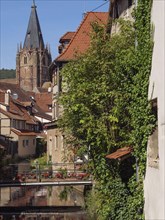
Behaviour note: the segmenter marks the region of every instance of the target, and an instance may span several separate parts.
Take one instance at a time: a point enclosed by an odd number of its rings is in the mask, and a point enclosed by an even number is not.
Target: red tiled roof
[[[58,62],[65,61],[63,62],[72,60],[76,58],[76,54],[78,53],[79,55],[85,53],[88,48],[89,48],[90,44],[90,35],[92,31],[91,23],[93,22],[97,22],[99,24],[107,25],[108,16],[108,12],[88,12],[74,35],[72,39],[66,48],[67,49],[54,60]]]
[[[10,130],[19,136],[34,136],[38,135],[38,133],[26,130],[18,130],[14,128],[10,128],[12,129]]]
[[[29,114],[24,106],[25,105],[17,100],[12,100],[14,99],[10,98],[9,109],[10,110],[6,111],[0,108],[0,112],[2,112],[2,113],[10,118],[19,120],[23,120],[27,122],[25,123],[32,124],[36,124],[36,123],[38,120],[34,117],[30,115]]]
[[[76,32],[67,32],[61,37],[59,42],[61,43],[68,40],[71,40],[73,36],[75,33]]]
[[[31,96],[33,96],[36,100],[34,108],[39,112],[41,117],[45,118],[45,117],[47,118],[46,112],[50,112],[51,114],[52,110],[48,108],[52,103],[52,93],[48,93],[47,90],[48,89],[42,90],[47,91],[42,93],[27,92],[23,90],[17,85],[15,85],[7,83],[1,83],[0,81],[0,102],[4,103],[4,94],[7,90],[11,90],[11,99],[12,97],[12,96],[15,92],[18,96],[18,99],[14,101],[16,102],[17,104],[25,107],[31,105],[32,101]],[[13,105],[14,109],[15,110],[19,112],[17,107],[17,110],[15,109],[16,107],[14,106]]]
[[[12,84],[3,82],[2,84],[0,81],[0,89],[5,92],[8,90],[11,90],[11,94],[12,94],[16,93],[18,96],[19,101],[24,101],[22,102],[30,101],[30,97],[28,96],[26,91],[22,90],[17,84]]]
[[[11,112],[6,111],[0,108],[0,112],[10,118],[20,120],[26,120],[20,116],[21,115],[14,114]]]
[[[4,102],[5,100],[5,92],[1,90],[0,91],[0,102]]]
[[[36,124],[36,121],[38,121],[36,118],[29,114],[24,106],[25,105],[17,100],[10,100],[10,106],[9,111],[16,114],[20,115],[25,121],[26,119],[26,123],[31,124]]]
[[[110,154],[106,156],[106,158],[111,159],[120,159],[125,156],[130,154],[133,150],[132,147],[127,146],[122,148],[121,148],[116,151],[115,152]]]
[[[48,93],[36,93],[35,95],[35,99],[38,106],[45,112],[52,112],[51,108],[50,110],[49,107],[50,106],[52,105],[52,93],[50,93],[46,92]]]

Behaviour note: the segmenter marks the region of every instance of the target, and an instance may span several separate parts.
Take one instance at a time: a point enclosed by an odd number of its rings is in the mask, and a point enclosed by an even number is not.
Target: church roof
[[[34,2],[31,8],[31,12],[30,17],[26,34],[23,48],[29,48],[33,49],[40,48],[44,48],[44,43],[41,30],[37,13],[36,8],[36,4],[35,6]]]

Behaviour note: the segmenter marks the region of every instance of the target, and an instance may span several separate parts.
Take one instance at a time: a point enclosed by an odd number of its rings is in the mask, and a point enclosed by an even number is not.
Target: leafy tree
[[[71,140],[75,146],[79,145],[88,147],[90,145],[92,154],[96,151],[97,154],[104,155],[113,150],[113,147],[119,146],[126,142],[126,136],[124,141],[122,131],[126,129],[129,130],[130,126],[126,121],[127,116],[129,117],[127,109],[127,100],[129,99],[129,95],[125,93],[123,88],[129,83],[130,76],[133,72],[132,68],[127,63],[127,67],[118,64],[124,56],[124,64],[127,60],[131,66],[131,61],[130,57],[134,55],[134,34],[130,22],[121,22],[122,30],[121,28],[121,33],[112,37],[110,42],[109,34],[107,36],[102,28],[94,25],[95,33],[93,36],[93,40],[92,45],[87,54],[67,64],[62,70],[63,86],[63,91],[68,91],[61,94],[60,101],[64,108],[63,116],[61,119],[60,124],[64,129],[66,133],[70,135]],[[122,117],[121,118],[120,110],[124,114],[126,118]],[[123,112],[123,105],[125,105],[125,112]],[[118,126],[119,122],[122,127],[120,125],[120,131]]]
[[[0,79],[2,79],[15,78],[16,76],[16,71],[13,69],[6,69],[2,68],[1,70],[0,68]]]
[[[76,60],[66,64],[61,73],[62,81],[62,92],[58,100],[63,107],[63,115],[59,121],[59,125],[64,132],[70,146],[80,152],[86,152],[90,149],[91,162],[90,167],[96,181],[95,191],[91,198],[94,198],[95,204],[88,199],[90,205],[94,204],[95,212],[94,219],[105,220],[109,218],[114,220],[121,219],[143,219],[143,208],[144,204],[143,193],[143,176],[145,171],[146,153],[146,149],[148,137],[151,132],[154,125],[154,119],[150,111],[150,106],[148,100],[148,85],[151,66],[152,48],[152,42],[150,38],[150,17],[151,5],[149,0],[145,3],[140,0],[139,7],[135,14],[137,19],[135,25],[128,21],[118,20],[116,25],[120,26],[120,32],[111,36],[107,35],[102,27],[93,24],[93,28],[94,32],[92,36],[91,46],[85,55],[76,58]],[[134,150],[133,156],[138,159],[139,171],[138,182],[135,164],[133,176],[124,181],[121,172],[121,164],[116,161],[106,161],[105,155],[127,145],[133,146]],[[137,47],[134,46],[136,41],[138,42]]]
[[[132,80],[132,76],[134,73],[134,59],[131,58],[135,55],[134,41],[135,37],[131,22],[120,21],[121,28],[119,33],[111,37],[105,33],[103,28],[95,25],[93,25],[94,31],[92,38],[92,44],[87,53],[76,60],[69,63],[62,69],[63,87],[63,92],[60,97],[60,102],[64,107],[63,115],[59,123],[65,132],[68,139],[74,148],[82,149],[87,152],[89,145],[90,147],[90,153],[92,160],[92,170],[96,180],[99,182],[98,189],[102,195],[100,199],[100,205],[97,211],[99,216],[105,216],[101,219],[106,219],[110,212],[114,212],[110,208],[115,210],[119,207],[124,207],[128,189],[121,190],[117,198],[121,201],[116,204],[115,189],[117,189],[117,185],[122,187],[123,183],[117,171],[119,169],[116,164],[111,171],[105,160],[105,155],[129,143],[129,136],[131,128],[129,117],[128,104],[131,97],[128,91]],[[100,208],[104,203],[104,208],[100,210]],[[113,182],[109,183],[110,179],[112,180],[115,178]],[[108,197],[111,193],[112,198]]]

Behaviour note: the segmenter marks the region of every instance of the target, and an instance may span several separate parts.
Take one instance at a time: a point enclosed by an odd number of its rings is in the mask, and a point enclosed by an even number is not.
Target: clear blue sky
[[[46,0],[35,0],[35,4],[37,5],[37,11],[44,40],[44,44],[49,43],[51,48],[52,60],[58,55],[58,49],[59,41],[60,37],[68,31],[75,31],[78,27],[83,17],[83,12],[94,11],[108,11],[109,4],[109,0]],[[31,10],[32,0],[0,0],[0,68],[15,69],[15,64],[17,48],[17,44],[24,43],[24,40],[27,28]]]

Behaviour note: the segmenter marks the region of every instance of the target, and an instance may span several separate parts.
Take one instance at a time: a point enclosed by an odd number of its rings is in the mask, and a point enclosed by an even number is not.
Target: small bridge
[[[4,182],[0,183],[0,188],[3,187],[19,187],[23,186],[21,187],[34,186],[67,186],[84,185],[92,185],[92,180],[71,180],[73,181],[68,180],[65,180],[61,181],[52,181],[36,182],[10,182],[6,183]]]

